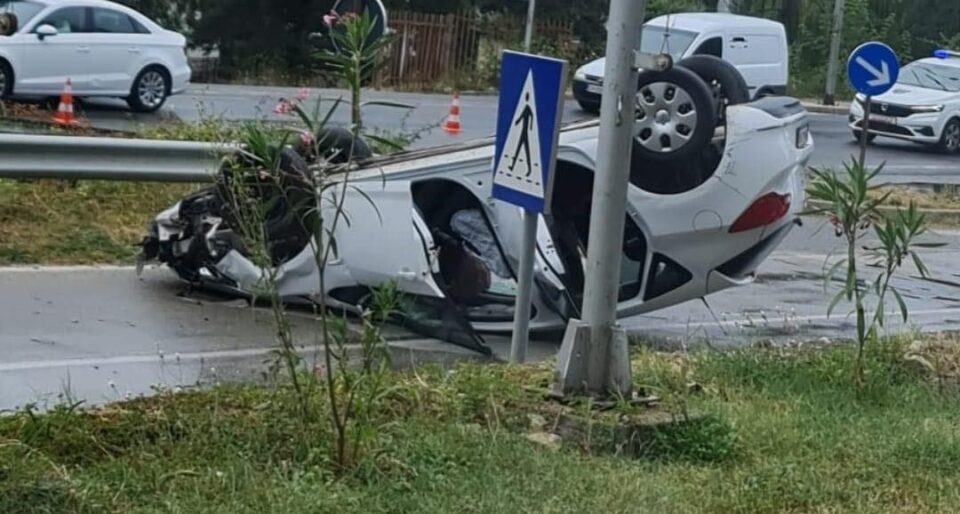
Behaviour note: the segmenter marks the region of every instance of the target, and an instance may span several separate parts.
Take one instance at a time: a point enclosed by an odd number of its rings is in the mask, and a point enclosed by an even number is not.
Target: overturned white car
[[[747,95],[726,67],[701,69],[695,64],[662,72],[643,72],[637,100],[637,132],[628,197],[618,316],[629,317],[751,282],[759,265],[789,233],[804,202],[804,169],[813,150],[806,113],[795,99],[774,96],[746,103]],[[351,173],[343,208],[350,223],[340,223],[335,229],[336,254],[325,271],[325,291],[319,291],[318,269],[306,233],[277,216],[268,228],[282,296],[315,300],[323,294],[327,304],[351,311],[364,304],[371,289],[391,281],[414,302],[407,322],[437,336],[483,350],[476,332],[509,332],[512,328],[521,225],[520,209],[490,199],[494,146],[490,140],[473,144],[363,161]],[[578,316],[581,304],[598,130],[596,123],[567,126],[560,136],[552,214],[540,218],[532,330],[561,330],[569,318]],[[222,194],[215,186],[185,199],[157,216],[144,243],[144,257],[166,263],[187,281],[241,293],[253,291],[264,274],[249,258],[230,224]]]

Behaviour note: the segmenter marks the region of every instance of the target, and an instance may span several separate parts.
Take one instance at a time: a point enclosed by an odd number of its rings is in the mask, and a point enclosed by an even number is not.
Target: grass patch
[[[951,512],[960,502],[960,408],[955,390],[939,391],[924,377],[903,364],[904,346],[894,342],[869,353],[867,376],[869,384],[857,398],[851,386],[852,350],[838,347],[821,350],[753,350],[723,354],[703,353],[688,358],[645,352],[635,355],[636,384],[663,397],[676,413],[686,408],[707,414],[706,421],[657,439],[668,451],[655,459],[629,459],[590,452],[590,447],[553,449],[527,441],[529,411],[539,402],[529,389],[549,381],[549,369],[462,365],[450,372],[423,369],[416,375],[391,375],[389,392],[378,410],[381,417],[376,451],[346,478],[335,479],[329,459],[331,436],[326,420],[304,421],[297,416],[293,396],[283,387],[220,387],[210,391],[160,395],[87,412],[64,407],[43,415],[24,412],[0,419],[0,512],[189,512],[193,513],[328,512],[720,512]],[[680,377],[697,382],[699,393],[691,395]],[[618,407],[595,418],[628,415]]]
[[[24,182],[0,179],[0,265],[25,264],[83,264],[132,262],[137,250],[135,246],[144,235],[146,223],[161,210],[172,204],[197,186],[178,184],[101,182],[96,181],[73,184],[60,181]]]

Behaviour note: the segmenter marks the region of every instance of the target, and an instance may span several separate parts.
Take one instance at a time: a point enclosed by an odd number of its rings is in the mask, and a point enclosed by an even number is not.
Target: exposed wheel
[[[356,161],[368,159],[373,157],[373,152],[367,143],[362,138],[354,139],[353,132],[344,128],[327,128],[319,130],[314,136],[316,143],[304,144],[302,140],[298,148],[299,152],[311,161],[315,160],[317,151],[332,164],[342,164],[349,160]]]
[[[580,100],[577,101],[582,110],[590,114],[598,115],[600,111],[600,107],[599,104],[588,103]]]
[[[0,99],[7,97],[11,94],[14,80],[12,69],[6,62],[0,60]]]
[[[750,102],[749,89],[745,80],[739,71],[730,63],[712,55],[695,55],[681,60],[678,65],[693,71],[713,89],[717,98],[721,101],[721,105],[736,105]]]
[[[960,120],[956,119],[950,119],[944,128],[938,147],[943,152],[949,154],[954,154],[960,151]]]
[[[853,131],[853,135],[854,139],[858,142],[860,142],[862,137],[862,132],[860,131],[855,131],[857,130]],[[868,133],[867,136],[867,142],[869,143],[873,143],[877,136],[876,134]]]
[[[135,79],[127,101],[131,108],[137,112],[150,113],[154,112],[161,108],[167,99],[171,88],[170,79],[165,71],[156,67],[149,67],[141,71]]]
[[[637,95],[635,101],[637,116],[634,127],[634,151],[639,157],[662,161],[680,158],[699,153],[711,140],[718,122],[718,107],[709,86],[691,70],[678,66],[666,71],[645,71],[640,74]]]

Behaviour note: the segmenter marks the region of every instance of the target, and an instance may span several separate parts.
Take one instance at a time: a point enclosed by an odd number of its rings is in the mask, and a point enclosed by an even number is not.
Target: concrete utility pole
[[[631,380],[626,331],[617,324],[618,294],[634,125],[638,77],[635,65],[635,53],[645,12],[646,0],[612,0],[609,14],[607,47],[597,155],[597,168],[594,181],[582,321],[572,320],[564,338],[559,357],[554,392],[560,394],[586,392],[595,395],[621,395],[627,397],[631,394]]]
[[[825,95],[823,101],[824,105],[834,105],[836,91],[839,55],[842,36],[845,0],[835,0],[835,5],[833,25],[829,55],[827,75],[827,81]]]
[[[526,53],[530,53],[531,49],[534,29],[536,6],[536,0],[528,0],[529,2],[528,12],[526,24],[524,48]]]
[[[718,0],[717,5],[717,12],[724,13],[731,13],[735,12],[735,0]]]

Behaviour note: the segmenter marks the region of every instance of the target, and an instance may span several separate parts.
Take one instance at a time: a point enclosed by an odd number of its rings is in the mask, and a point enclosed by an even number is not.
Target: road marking
[[[135,266],[123,265],[77,265],[73,266],[18,266],[0,267],[0,274],[46,273],[85,272],[116,271],[136,271]]]
[[[657,322],[656,326],[648,327],[655,330],[668,329],[674,330],[679,329],[700,328],[713,326],[722,327],[734,327],[745,323],[740,320],[733,320],[719,321],[713,320],[685,323],[659,324],[662,319],[650,319],[650,321]],[[948,314],[960,314],[960,307],[949,309],[942,309],[910,311],[910,319],[919,316],[940,316]],[[795,316],[789,317],[788,321],[794,323],[835,320],[848,317],[838,315],[830,316],[824,315]],[[773,322],[780,321],[775,312],[771,312],[769,318]],[[743,311],[734,314],[750,314],[759,315],[756,311]],[[892,318],[900,316],[899,312],[892,311],[887,314]],[[639,331],[645,327],[633,326],[628,329]],[[760,320],[751,318],[755,326]],[[641,316],[637,321],[645,320]]]

